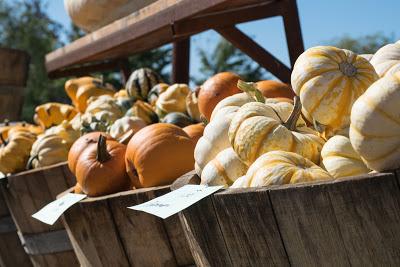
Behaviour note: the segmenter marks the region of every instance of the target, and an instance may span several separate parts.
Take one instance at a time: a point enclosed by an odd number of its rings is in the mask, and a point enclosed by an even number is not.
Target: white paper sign
[[[87,195],[82,194],[78,194],[68,193],[62,197],[48,204],[39,211],[36,213],[32,215],[32,217],[44,223],[51,225],[53,225],[62,214],[70,207],[83,199],[87,197]]]
[[[185,209],[209,195],[210,195],[222,188],[224,186],[217,186],[195,185],[186,185],[174,191],[139,205],[128,207],[130,209],[142,211],[155,215],[164,219],[181,211]]]
[[[0,173],[0,180],[6,178],[7,178],[7,176],[1,172]]]

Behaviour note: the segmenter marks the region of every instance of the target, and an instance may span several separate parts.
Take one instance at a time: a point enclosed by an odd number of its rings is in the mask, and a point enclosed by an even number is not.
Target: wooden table
[[[127,66],[127,57],[133,54],[153,49],[169,43],[173,43],[173,61],[172,82],[189,82],[189,68],[190,36],[207,30],[213,29],[262,66],[284,82],[290,82],[290,68],[259,45],[250,37],[238,29],[235,25],[239,23],[282,15],[291,65],[304,50],[296,2],[296,0],[160,0],[131,14],[50,53],[46,57],[46,67],[50,78],[84,75],[93,72],[107,70],[120,70],[124,79],[128,77],[130,71]]]

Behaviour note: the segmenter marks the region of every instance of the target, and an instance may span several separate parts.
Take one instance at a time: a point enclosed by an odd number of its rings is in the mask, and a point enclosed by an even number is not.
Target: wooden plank
[[[0,266],[6,266],[4,267],[11,266],[32,266],[30,261],[22,246],[16,231],[12,232],[0,234]]]
[[[200,184],[200,177],[196,174],[195,170],[193,170],[183,175],[174,181],[170,188],[171,188],[172,191],[178,189],[183,186],[189,184],[193,184],[197,185]]]
[[[269,71],[282,81],[285,82],[290,82],[291,72],[289,68],[278,59],[268,52],[249,37],[234,26],[220,28],[214,29],[236,47],[246,54],[263,67]]]
[[[290,266],[281,238],[269,197],[267,188],[260,189],[242,189],[228,190],[218,193],[213,196],[214,199],[215,209],[224,239],[234,266]],[[210,233],[206,231],[202,234],[207,235]]]
[[[231,266],[234,264],[231,260],[229,251],[225,243],[217,217],[215,213],[213,201],[211,196],[200,201],[179,213],[180,219],[193,256],[197,266]]]
[[[289,54],[291,65],[293,67],[295,62],[300,54],[304,52],[304,46],[303,42],[301,29],[300,22],[296,0],[282,0],[282,5],[283,19],[285,31],[286,38]]]
[[[150,189],[137,193],[130,192],[126,194],[122,194],[117,197],[112,197],[108,199],[109,204],[118,233],[127,255],[130,265],[135,266],[177,266],[175,256],[162,221],[160,218],[143,212],[127,209],[126,207],[143,203],[154,198],[155,198],[154,189]],[[169,192],[168,186],[158,190],[160,195]]]
[[[75,76],[77,77],[82,76],[89,75],[96,72],[107,71],[118,70],[119,65],[118,64],[118,60],[108,60],[106,61],[98,62],[94,62],[90,64],[84,64],[75,66],[71,68],[61,69],[51,72],[48,74],[49,78],[55,79],[56,78]]]
[[[184,83],[189,84],[189,76],[190,54],[190,37],[173,43],[172,68],[172,79],[171,79],[173,83]]]
[[[174,37],[171,24],[190,17],[209,12],[216,11],[226,8],[234,8],[262,2],[265,2],[261,0],[204,0],[200,1],[184,0],[160,0],[130,15],[79,39],[72,43],[51,53],[46,56],[46,67],[49,73],[75,64],[98,60],[110,59],[118,56],[126,56],[133,53],[151,49],[173,41]],[[157,36],[151,34],[157,32]]]

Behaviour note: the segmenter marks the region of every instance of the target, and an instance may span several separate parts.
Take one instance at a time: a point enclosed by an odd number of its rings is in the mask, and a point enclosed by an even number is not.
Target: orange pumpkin
[[[197,143],[197,142],[203,135],[204,129],[205,127],[203,123],[197,123],[199,124],[194,124],[184,127],[183,129],[194,142],[196,145]]]
[[[280,82],[272,80],[264,80],[256,83],[256,88],[261,91],[265,98],[287,98],[292,100],[295,96],[295,94],[290,85]]]
[[[194,150],[195,144],[187,134],[179,127],[171,124],[161,123],[157,123],[148,126],[142,129],[134,135],[128,144],[127,151],[125,156],[126,170],[131,179],[133,185],[137,188],[165,185],[169,184],[182,175],[194,168]]]
[[[223,72],[215,75],[207,80],[201,87],[198,97],[198,101],[199,109],[200,113],[206,117],[209,122],[214,108],[221,100],[227,97],[241,92],[241,90],[237,87],[237,83],[240,78],[239,76],[233,73],[229,72]]]
[[[124,159],[126,150],[126,146],[117,142],[118,141],[108,139],[103,135],[99,135],[97,144],[91,144],[87,146],[77,160],[75,175],[78,183],[84,193],[92,197],[106,195],[130,189],[130,181],[125,171],[125,164]]]
[[[78,159],[82,153],[89,145],[96,144],[98,141],[99,137],[101,134],[105,136],[108,140],[114,140],[111,136],[105,133],[99,132],[93,132],[86,134],[77,139],[71,147],[69,152],[68,155],[68,166],[72,173],[75,173]]]

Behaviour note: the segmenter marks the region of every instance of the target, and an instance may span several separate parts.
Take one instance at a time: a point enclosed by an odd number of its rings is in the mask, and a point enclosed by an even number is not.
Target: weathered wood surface
[[[127,207],[145,202],[170,191],[169,186],[153,188],[141,189],[119,193],[107,196],[86,199],[71,207],[63,216],[63,220],[81,265],[86,266],[187,266],[194,263],[177,215],[165,220],[143,212],[127,209]]]
[[[133,54],[155,48],[168,43],[178,43],[192,35],[206,30],[230,26],[231,27],[238,23],[276,16],[283,16],[288,40],[290,57],[300,54],[304,49],[301,36],[301,31],[293,33],[300,28],[295,0],[204,0],[200,1],[184,0],[160,0],[132,14],[81,38],[66,46],[56,50],[46,56],[46,67],[50,77],[58,77],[72,74],[71,67],[78,64],[124,58]],[[279,65],[278,72],[275,72],[276,66],[271,63],[282,64],[263,49],[256,49],[264,56],[261,60],[262,66],[272,67],[275,75],[287,78],[285,65]],[[182,77],[186,77],[187,68],[182,67]],[[187,56],[184,63],[186,66]],[[79,73],[79,68],[75,70]],[[178,74],[173,76],[176,78]]]
[[[5,48],[0,48],[0,117],[0,121],[4,121],[6,119],[13,121],[19,120],[22,109],[23,102],[24,88],[27,82],[29,62],[29,55],[23,51]]]
[[[24,172],[10,176],[2,184],[1,189],[9,209],[17,228],[21,234],[21,239],[26,240],[26,249],[34,266],[77,266],[77,261],[71,245],[67,240],[67,235],[64,231],[64,227],[60,221],[51,226],[44,224],[30,216],[52,201],[56,199],[57,195],[75,184],[75,178],[69,170],[66,163],[62,163],[53,166]],[[50,246],[46,240],[51,237],[53,241]]]
[[[5,202],[1,192],[0,193],[0,267],[15,266],[32,266],[28,256],[26,254],[18,236],[16,228]]]
[[[392,173],[384,173],[343,179],[324,183],[303,184],[244,189],[228,189],[208,197],[180,213],[180,218],[191,247],[195,252],[194,257],[198,266],[283,266],[287,265],[300,266],[398,266],[400,262],[400,191],[398,178]]]

